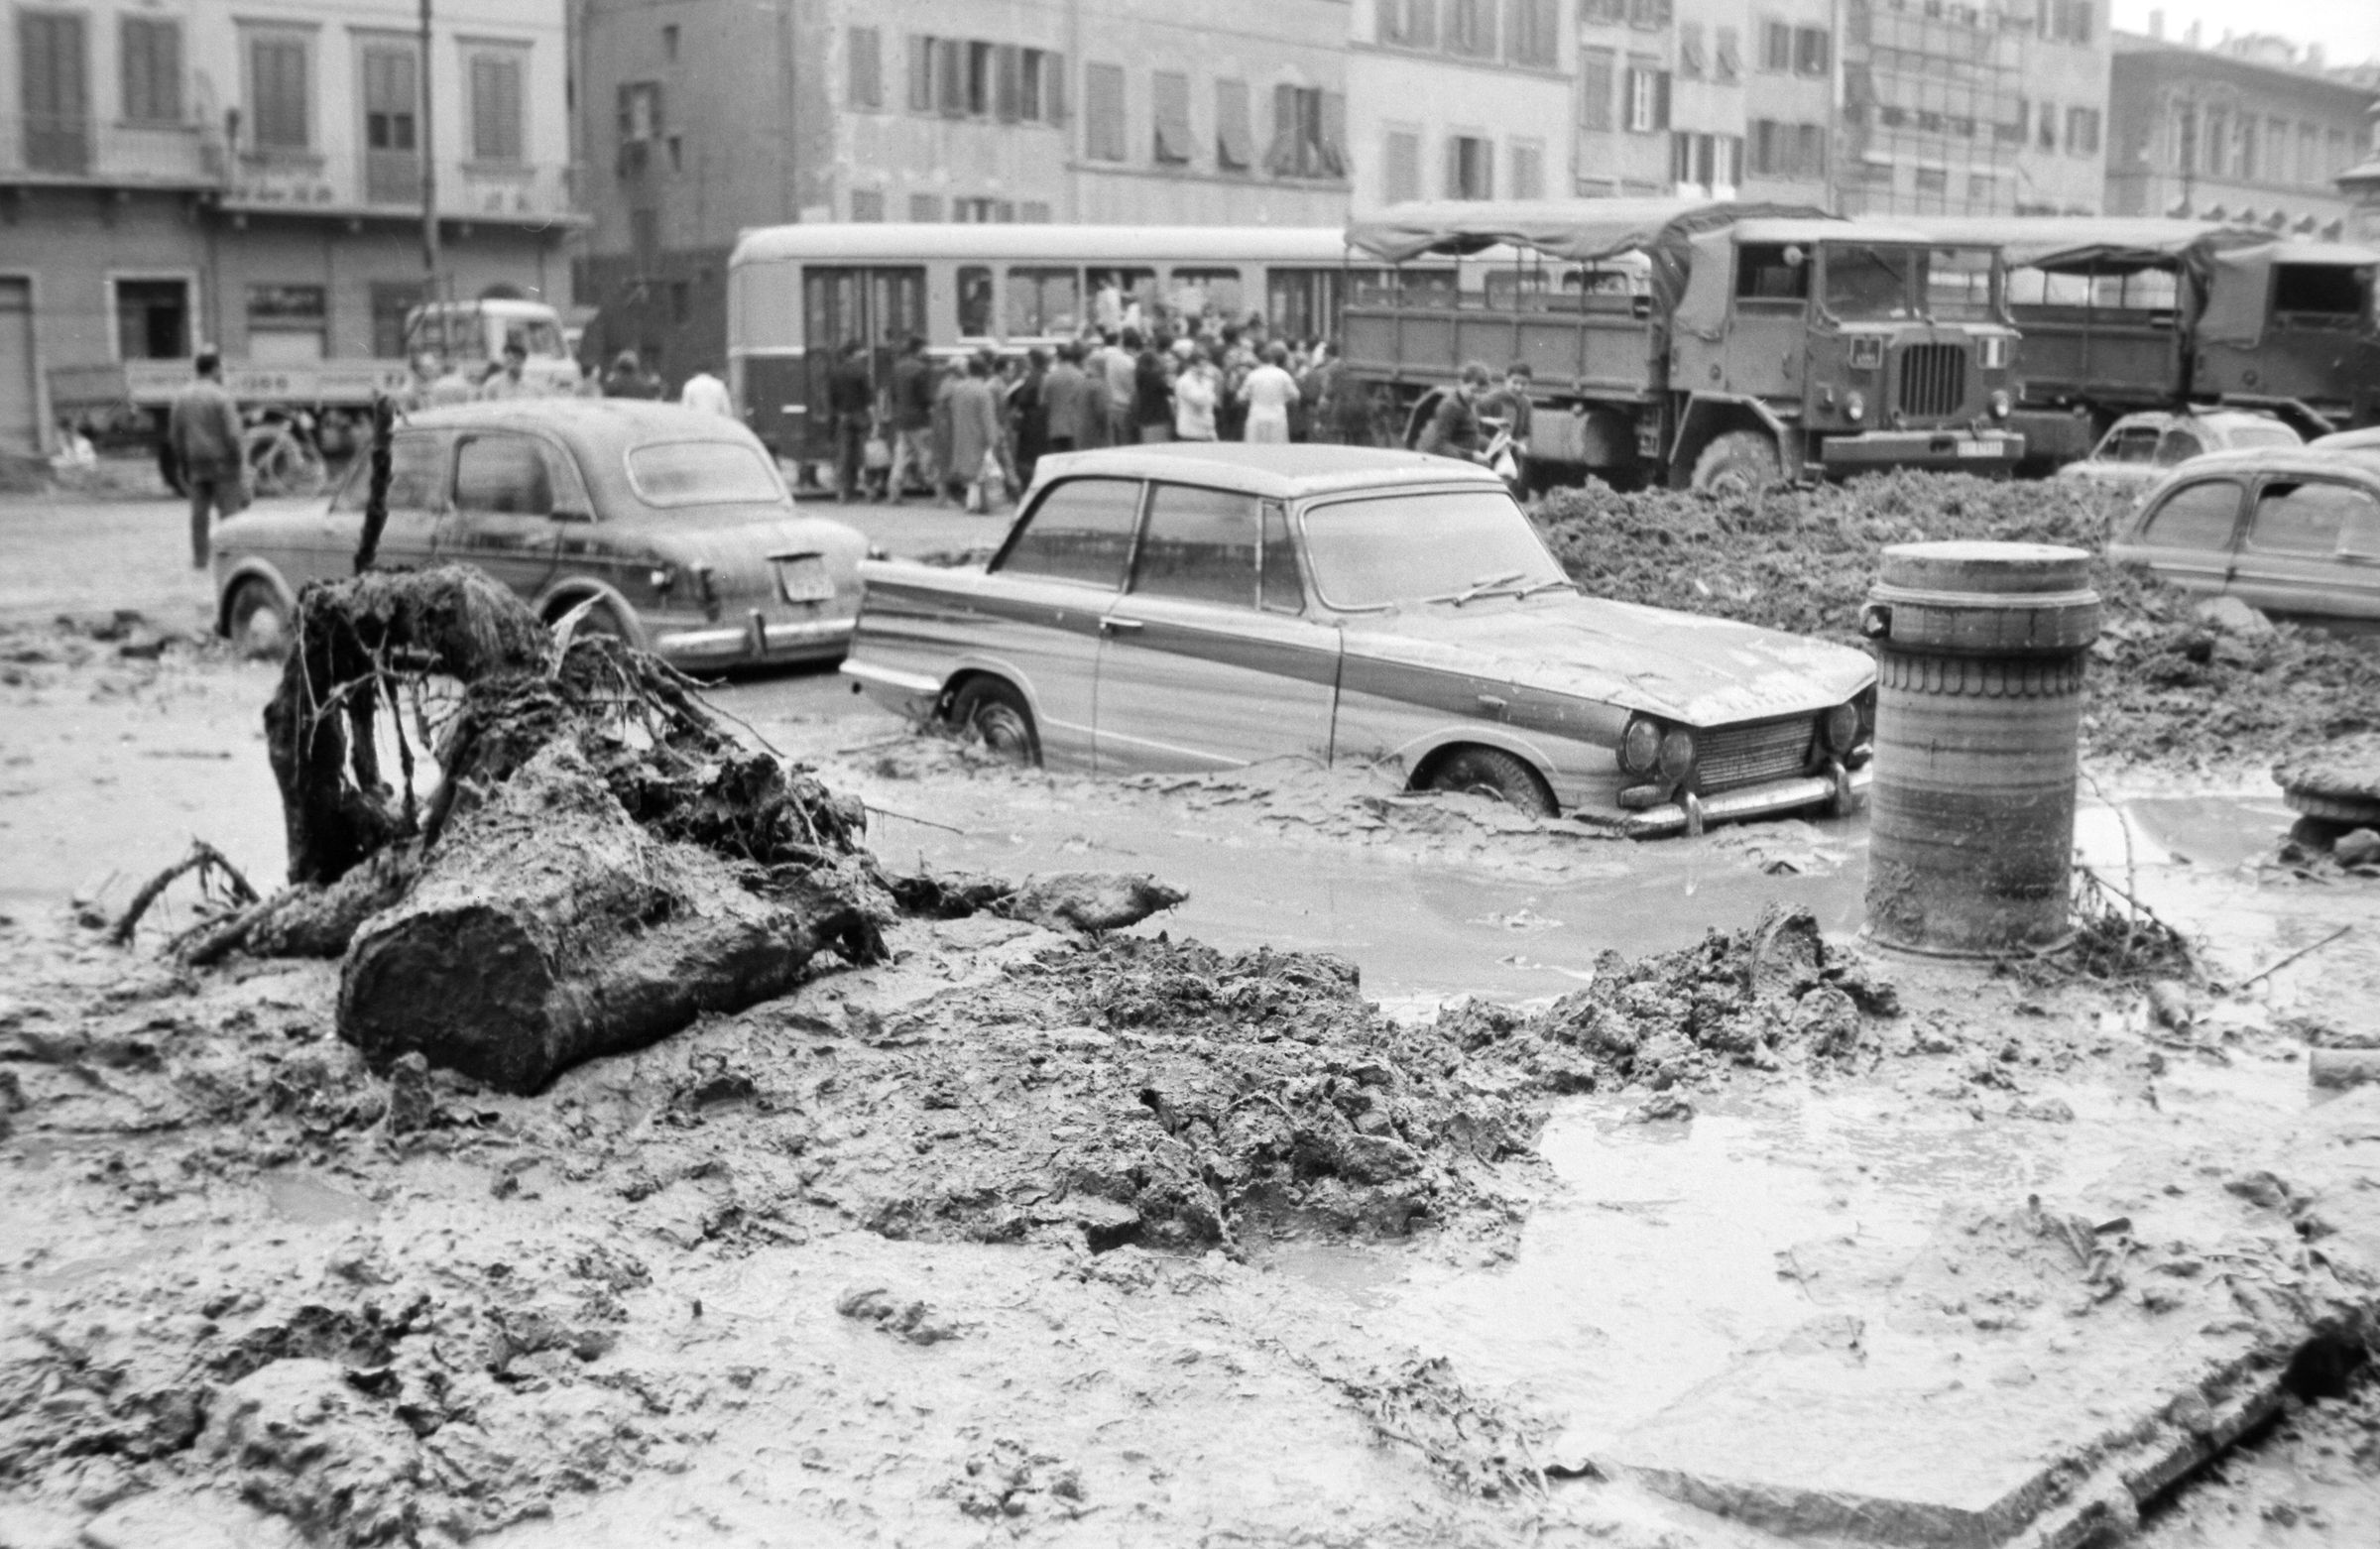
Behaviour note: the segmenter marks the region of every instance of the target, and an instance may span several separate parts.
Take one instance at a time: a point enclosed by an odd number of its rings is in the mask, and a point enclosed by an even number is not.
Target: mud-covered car
[[[798,515],[774,463],[749,429],[729,419],[681,408],[627,400],[551,399],[487,403],[418,412],[402,418],[394,433],[387,521],[377,561],[386,568],[467,561],[505,583],[549,621],[587,603],[578,630],[616,633],[688,669],[838,658],[848,646],[861,592],[856,569],[868,546],[860,534],[839,522]],[[369,458],[359,456],[327,505],[252,509],[220,525],[213,550],[219,629],[247,649],[268,652],[285,636],[298,590],[309,580],[350,575],[366,502]]]
[[[2211,453],[2264,448],[2294,449],[2303,443],[2297,430],[2262,413],[2217,410],[2192,414],[2143,411],[2117,418],[2088,456],[2066,466],[2058,472],[2061,479],[2144,489],[2186,461]]]
[[[2110,560],[2143,568],[2168,582],[2204,594],[2233,596],[2269,614],[2318,622],[2355,632],[2380,629],[2380,458],[2348,448],[2308,446],[2292,450],[2223,453],[2192,460],[2151,491],[2108,546]]]
[[[1531,812],[1600,815],[1647,836],[1793,810],[1851,811],[1865,785],[1874,672],[1863,653],[1753,627],[1580,595],[1495,475],[1471,464],[1406,452],[1338,447],[1170,444],[1046,456],[1008,536],[987,565],[957,569],[872,559],[847,673],[878,699],[916,718],[943,717],[1017,761],[1107,773],[1211,771],[1281,758],[1399,767],[1413,787],[1485,792]]]

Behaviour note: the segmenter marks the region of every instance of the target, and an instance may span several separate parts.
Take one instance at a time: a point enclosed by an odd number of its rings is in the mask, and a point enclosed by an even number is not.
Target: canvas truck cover
[[[2267,241],[2211,254],[2209,264],[2214,283],[2206,289],[2208,299],[2198,325],[2198,337],[2205,343],[2252,347],[2263,340],[2274,268],[2286,265],[2319,265],[2358,268],[2380,267],[2380,252],[2354,245]]]
[[[2205,254],[2232,246],[2271,241],[2271,234],[2204,221],[2147,217],[1950,217],[1921,215],[1894,218],[1924,232],[1931,241],[1946,245],[1998,247],[2010,268],[2034,268],[2062,272],[2120,273],[2154,268],[2202,266]]]
[[[1811,205],[1699,200],[1622,198],[1514,201],[1423,201],[1396,205],[1376,216],[1349,222],[1347,246],[1396,264],[1429,253],[1468,254],[1504,244],[1526,247],[1555,258],[1578,262],[1593,262],[1641,251],[1650,262],[1652,293],[1663,311],[1675,307],[1684,290],[1690,263],[1690,243],[1695,236],[1752,218],[1830,219],[1826,211]]]

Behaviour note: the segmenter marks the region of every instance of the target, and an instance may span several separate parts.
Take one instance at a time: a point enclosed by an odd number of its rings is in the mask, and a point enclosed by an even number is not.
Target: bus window
[[[1171,271],[1171,289],[1166,299],[1174,315],[1194,319],[1211,316],[1234,323],[1244,318],[1242,278],[1237,268],[1177,268]]]
[[[1350,292],[1349,299],[1356,304],[1378,305],[1393,304],[1396,297],[1396,271],[1374,268],[1357,268],[1346,271]]]
[[[1075,334],[1081,328],[1080,276],[1071,268],[1012,268],[1007,275],[1006,334],[1011,337],[1048,337]]]
[[[1141,328],[1154,318],[1157,299],[1157,274],[1152,268],[1097,268],[1089,270],[1086,283],[1091,298],[1092,320],[1103,330],[1113,331],[1128,327]]]
[[[956,273],[958,333],[961,338],[982,338],[992,336],[994,313],[994,287],[992,270],[985,266],[961,266]]]

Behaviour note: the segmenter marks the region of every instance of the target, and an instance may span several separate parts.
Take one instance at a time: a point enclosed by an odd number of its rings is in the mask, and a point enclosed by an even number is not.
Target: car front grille
[[[1802,718],[1727,727],[1697,735],[1698,753],[1696,766],[1701,791],[1708,793],[1803,774],[1808,767],[1817,725],[1812,718]]]
[[[1939,417],[1955,414],[1964,401],[1966,352],[1958,344],[1928,343],[1908,346],[1901,352],[1899,409],[1904,415],[1921,417]]]

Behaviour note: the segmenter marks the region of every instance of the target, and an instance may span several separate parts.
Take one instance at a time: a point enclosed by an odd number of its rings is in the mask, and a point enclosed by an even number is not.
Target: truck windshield
[[[678,441],[636,446],[626,457],[630,479],[638,494],[651,505],[669,508],[705,505],[778,503],[785,498],[775,472],[765,459],[759,447],[732,441]]]
[[[1956,321],[1991,321],[1997,316],[1993,300],[1993,254],[1988,248],[1937,247],[1925,255],[1924,296],[1928,314],[1938,319]]]
[[[1846,319],[1902,319],[1914,316],[1915,274],[1923,262],[1923,251],[1915,248],[1828,244],[1825,248],[1824,305],[1835,317]]]
[[[1312,574],[1325,603],[1340,609],[1361,609],[1459,596],[1479,587],[1481,595],[1510,593],[1568,581],[1510,496],[1494,489],[1361,498],[1308,510],[1303,523]]]

